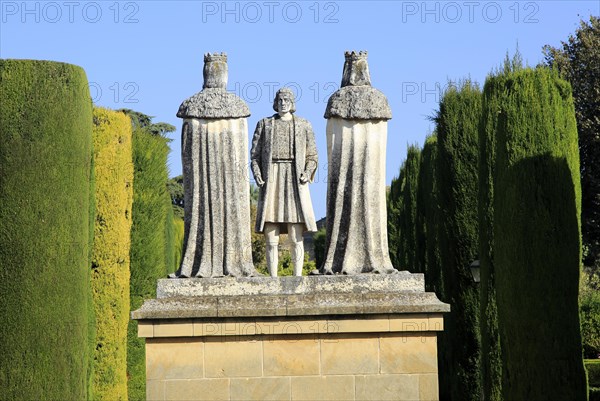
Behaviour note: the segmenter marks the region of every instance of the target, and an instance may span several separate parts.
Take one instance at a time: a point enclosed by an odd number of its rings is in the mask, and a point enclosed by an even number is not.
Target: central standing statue
[[[251,154],[251,167],[256,182],[260,189],[255,231],[265,234],[267,267],[272,278],[277,276],[279,235],[287,233],[290,240],[294,276],[301,276],[304,258],[303,233],[307,231],[313,232],[317,231],[315,218],[309,192],[308,183],[313,181],[318,162],[316,146],[312,126],[307,120],[294,116],[296,108],[294,95],[290,89],[283,88],[276,92],[273,107],[277,114],[259,121],[253,136]]]

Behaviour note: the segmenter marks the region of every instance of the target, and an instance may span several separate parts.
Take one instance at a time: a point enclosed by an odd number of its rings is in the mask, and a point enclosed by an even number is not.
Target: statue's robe
[[[261,233],[264,228],[266,212],[266,197],[270,180],[269,174],[271,169],[274,120],[276,116],[259,120],[254,134],[251,152],[251,163],[254,176],[262,178],[265,183],[260,190],[257,208],[257,216],[255,231]],[[295,133],[294,146],[294,166],[297,178],[304,172],[312,183],[318,164],[317,152],[313,130],[311,124],[305,119],[293,116]],[[304,222],[306,226],[306,231],[316,232],[317,228],[308,183],[302,184],[298,183],[299,202]],[[285,233],[288,229],[283,225],[281,233]]]
[[[325,115],[328,120],[327,125],[328,171],[326,256],[320,269],[323,274],[339,273],[352,275],[363,273],[386,273],[395,272],[389,256],[387,229],[387,213],[385,189],[385,169],[387,130],[387,120],[392,117],[386,98],[382,93],[368,85],[343,87],[330,97]]]
[[[184,119],[182,131],[182,159],[183,163],[185,223],[184,244],[181,266],[174,276],[185,277],[256,276],[252,261],[248,164],[248,134],[246,117],[250,115],[248,107],[242,99],[222,89],[207,88],[182,103],[177,116]]]

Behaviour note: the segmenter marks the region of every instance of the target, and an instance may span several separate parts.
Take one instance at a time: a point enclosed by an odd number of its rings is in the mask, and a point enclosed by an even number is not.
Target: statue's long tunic
[[[317,151],[312,126],[307,120],[294,116],[292,120],[293,144],[290,148],[289,156],[292,162],[290,166],[283,163],[279,166],[274,157],[281,157],[282,149],[273,149],[277,144],[274,138],[277,116],[273,116],[259,121],[254,134],[251,152],[251,165],[255,177],[260,177],[266,182],[260,190],[255,231],[260,233],[264,231],[265,222],[282,222],[297,223],[301,222],[305,224],[305,231],[316,232],[317,228],[309,190],[308,183],[300,184],[297,179],[301,173],[305,173],[311,182],[314,178],[318,162]],[[288,191],[277,192],[288,187],[290,183],[277,183],[281,175],[280,170],[284,168],[291,173],[295,187]],[[269,209],[282,210],[294,210],[300,215],[290,218],[283,216],[274,216]],[[281,232],[286,233],[287,229],[284,225]],[[291,205],[282,205],[286,201]],[[296,196],[297,200],[289,199]]]
[[[321,269],[324,274],[339,273],[343,274],[376,273],[387,273],[394,271],[389,255],[387,232],[387,215],[385,189],[385,169],[387,130],[387,120],[392,117],[386,98],[382,93],[368,85],[343,87],[330,97],[325,116],[328,120],[326,129],[328,154],[327,226],[326,252],[325,261]]]
[[[246,117],[250,114],[247,105],[237,96],[218,88],[207,88],[182,103],[177,116],[184,119],[182,133],[182,159],[183,163],[185,223],[184,246],[181,266],[176,275],[182,277],[250,276],[255,274],[252,261],[250,225],[248,161],[248,134]]]

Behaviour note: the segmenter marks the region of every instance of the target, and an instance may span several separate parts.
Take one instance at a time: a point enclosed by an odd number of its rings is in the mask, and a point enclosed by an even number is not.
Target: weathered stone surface
[[[196,380],[174,380],[165,382],[165,396],[164,400],[169,401],[230,401],[230,379],[198,379]]]
[[[341,85],[341,89],[334,93],[329,99],[325,114],[325,118],[339,117],[345,119],[374,120],[388,120],[392,118],[391,111],[387,99],[383,93],[371,87],[371,82],[366,51],[354,52],[347,51],[345,54],[345,61],[344,65]]]
[[[321,355],[322,375],[328,375],[353,374],[375,374],[379,373],[379,339],[374,336],[360,336],[344,334],[334,335],[326,341],[322,341],[321,346]]]
[[[221,318],[217,317],[186,319],[157,319],[141,320],[151,329],[138,333],[139,337],[151,338],[182,337],[216,337],[255,336],[276,336],[283,335],[289,340],[303,335],[367,333],[399,333],[432,332],[441,331],[440,325],[430,322],[437,320],[437,317],[427,319],[422,316],[442,316],[438,313],[424,315],[415,313],[405,314],[391,314],[379,314],[294,316],[232,317]]]
[[[248,167],[248,138],[246,117],[250,114],[244,102],[234,94],[226,92],[227,74],[226,54],[205,55],[204,78],[204,90],[183,103],[177,115],[184,119],[182,130],[182,155],[185,217],[184,222],[184,245],[180,268],[170,278],[239,276],[253,276],[257,274],[252,262],[249,220],[250,216]]]
[[[327,119],[328,177],[327,204],[327,232],[325,262],[319,267],[322,274],[339,273],[353,275],[364,273],[396,273],[389,256],[387,232],[387,210],[385,190],[385,165],[387,134],[387,120],[392,117],[387,100],[383,94],[370,86],[366,52],[347,52],[342,82],[342,88],[330,97],[325,115]]]
[[[435,332],[428,333],[416,332],[398,334],[396,333],[384,335],[380,338],[381,362],[381,373],[413,374],[430,373],[437,373],[437,336]]]
[[[291,244],[290,251],[292,261],[294,276],[301,276],[304,257],[303,232],[308,231],[317,232],[316,223],[309,190],[309,183],[313,181],[318,162],[317,150],[313,130],[310,122],[293,114],[296,110],[294,94],[289,88],[282,88],[277,91],[272,107],[278,112],[275,116],[264,118],[258,122],[252,139],[251,158],[252,171],[260,192],[257,207],[255,231],[265,235],[267,267],[271,277],[277,277],[278,261],[278,247],[280,233],[287,234]]]
[[[263,375],[262,356],[262,344],[252,339],[236,341],[227,337],[223,339],[217,338],[207,338],[204,343],[205,361],[205,377],[260,377]]]
[[[200,378],[204,376],[204,348],[201,339],[191,339],[187,337],[172,338],[148,339],[146,343],[146,374],[147,380],[190,379]]]
[[[177,117],[184,118],[213,119],[246,118],[251,115],[246,103],[236,95],[220,88],[207,88],[187,99],[181,104],[177,113]]]
[[[295,376],[320,375],[320,343],[316,336],[299,336],[291,335],[285,337],[263,342],[264,372],[264,376]]]
[[[324,117],[328,119],[335,117],[354,120],[388,120],[392,118],[392,114],[386,96],[380,91],[370,86],[351,86],[344,87],[335,92],[329,99]]]
[[[383,375],[356,376],[356,391],[355,400],[368,401],[387,401],[408,400],[431,401],[430,399],[419,398],[419,376],[415,375]]]
[[[355,392],[354,376],[302,376],[300,377],[292,377],[291,381],[292,387],[292,400],[313,401],[327,401],[331,400],[342,401],[355,400],[354,396]]]
[[[279,401],[290,400],[291,394],[291,382],[290,378],[278,377],[280,378],[249,378],[231,379],[231,401]]]
[[[248,106],[243,100],[234,94],[226,91],[228,76],[227,55],[224,53],[205,54],[203,72],[204,82],[202,91],[187,99],[182,103],[176,116],[185,119],[195,118],[198,119],[219,119],[242,118],[248,117],[250,113]]]
[[[132,319],[180,319],[214,317],[308,316],[363,314],[426,313],[438,313],[450,311],[450,305],[440,302],[434,293],[416,292],[381,292],[368,294],[353,293],[341,294],[321,294],[268,296],[267,295],[229,296],[218,297],[214,296],[182,297],[147,300],[140,309],[132,312]]]
[[[424,291],[424,275],[402,271],[397,274],[387,275],[367,275],[345,276],[340,275],[326,276],[282,277],[275,280],[267,277],[231,278],[222,279],[215,278],[199,279],[195,278],[174,280],[162,279],[158,281],[157,290],[157,298],[201,296],[271,295],[314,294],[337,294],[352,293]]]

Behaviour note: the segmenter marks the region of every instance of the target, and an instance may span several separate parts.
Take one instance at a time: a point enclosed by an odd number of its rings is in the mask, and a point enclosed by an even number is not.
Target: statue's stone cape
[[[324,117],[328,119],[334,117],[339,117],[345,119],[384,120],[388,120],[392,118],[392,114],[386,96],[378,90],[368,85],[350,86],[343,87],[334,93],[329,99]]]
[[[384,94],[370,86],[370,77],[367,60],[367,52],[346,52],[341,88],[330,97],[325,114],[327,120],[328,171],[326,247],[324,262],[320,269],[322,274],[341,274],[354,275],[364,273],[396,273],[389,256],[385,183],[385,164],[387,133],[387,120],[391,119],[391,111]]]
[[[183,102],[176,116],[183,118],[182,137],[182,154],[184,193],[184,243],[180,268],[169,278],[210,277],[232,276],[237,277],[257,275],[252,262],[248,168],[248,133],[246,117],[250,114],[248,107],[237,95],[226,92],[227,78],[226,54],[206,54],[204,69],[204,89]]]
[[[215,119],[232,118],[245,118],[251,115],[246,103],[234,93],[230,93],[221,88],[205,88],[200,92],[185,100],[181,105],[177,113],[177,117],[184,118]]]

